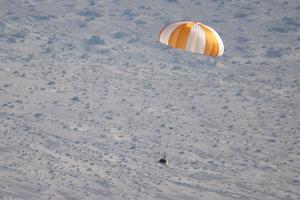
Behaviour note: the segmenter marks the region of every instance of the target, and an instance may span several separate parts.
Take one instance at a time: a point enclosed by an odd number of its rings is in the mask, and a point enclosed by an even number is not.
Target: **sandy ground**
[[[66,199],[117,200],[121,199],[224,200],[300,200],[300,67],[300,2],[295,0],[282,1],[278,0],[251,1],[237,0],[226,1],[220,0],[164,0],[158,1],[108,0],[73,0],[67,1],[51,0],[0,0],[0,199],[10,200],[15,199],[37,200],[46,199]],[[220,58],[212,58],[168,48],[156,42],[158,32],[164,25],[179,20],[199,20],[215,28],[224,40],[225,54]],[[170,163],[166,169],[157,162],[165,149]]]

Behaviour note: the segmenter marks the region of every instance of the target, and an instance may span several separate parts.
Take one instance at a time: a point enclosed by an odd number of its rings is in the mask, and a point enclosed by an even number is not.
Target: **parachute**
[[[169,46],[173,48],[177,48],[192,52],[197,53],[203,54],[209,56],[222,56],[224,49],[224,45],[222,40],[216,31],[210,27],[199,22],[187,21],[180,21],[168,25],[161,29],[158,37],[158,41]]]

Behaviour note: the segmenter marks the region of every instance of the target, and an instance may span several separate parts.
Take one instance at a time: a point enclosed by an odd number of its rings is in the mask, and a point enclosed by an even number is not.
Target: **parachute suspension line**
[[[166,158],[168,149],[169,143],[170,140],[168,138],[167,144],[165,148],[163,156],[165,160]]]

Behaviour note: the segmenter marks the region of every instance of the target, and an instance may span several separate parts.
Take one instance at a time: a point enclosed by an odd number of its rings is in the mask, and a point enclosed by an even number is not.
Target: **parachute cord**
[[[169,145],[169,141],[170,141],[168,138],[167,144],[165,148],[164,155],[165,160],[166,158]]]

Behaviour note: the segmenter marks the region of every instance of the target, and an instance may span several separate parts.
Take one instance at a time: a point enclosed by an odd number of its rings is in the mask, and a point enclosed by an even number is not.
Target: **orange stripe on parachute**
[[[206,42],[204,52],[205,55],[213,56],[217,56],[219,52],[219,47],[218,40],[214,33],[214,32],[204,25],[201,24],[201,28],[204,30],[205,34]]]
[[[186,45],[189,35],[191,29],[194,25],[193,23],[189,23],[187,24],[179,25],[172,33],[169,38],[168,45],[174,48],[178,48],[186,50],[185,49]]]

